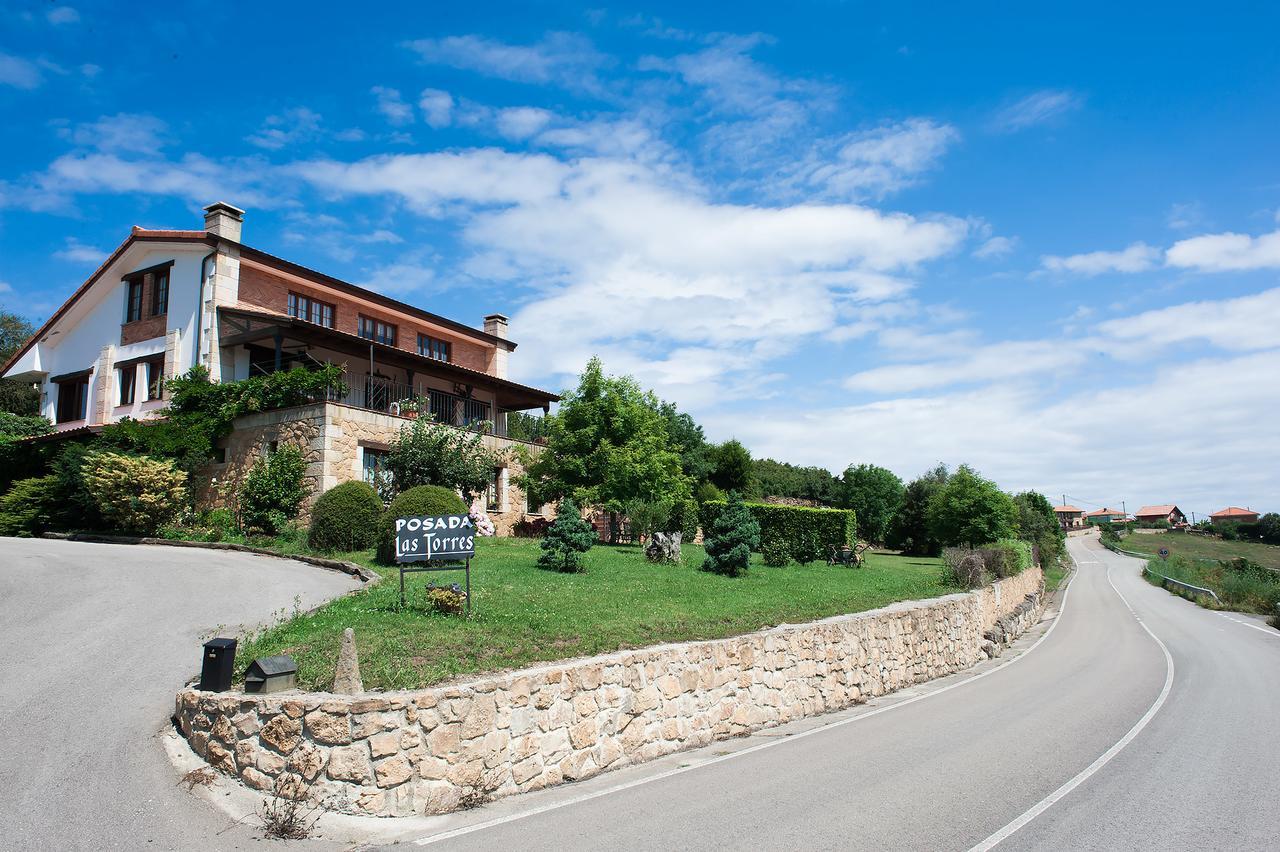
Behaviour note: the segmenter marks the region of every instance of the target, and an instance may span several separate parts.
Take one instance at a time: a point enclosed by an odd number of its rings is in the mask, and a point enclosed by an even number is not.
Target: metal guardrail
[[[1160,579],[1162,586],[1167,588],[1171,585],[1175,586],[1184,590],[1205,595],[1212,597],[1216,604],[1221,605],[1221,601],[1217,595],[1213,590],[1192,585],[1176,579],[1168,577],[1151,570],[1149,565],[1143,567],[1143,572],[1153,577]]]

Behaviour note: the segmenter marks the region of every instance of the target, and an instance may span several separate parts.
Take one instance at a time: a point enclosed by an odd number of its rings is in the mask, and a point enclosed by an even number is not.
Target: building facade
[[[1056,506],[1054,510],[1062,529],[1071,529],[1080,528],[1085,526],[1084,515],[1084,510],[1070,505]]]
[[[515,516],[523,512],[523,498],[512,501],[507,491],[518,470],[515,449],[524,443],[508,435],[509,414],[532,411],[545,413],[558,396],[507,378],[508,359],[517,346],[508,336],[508,319],[491,313],[478,329],[309,269],[241,243],[244,212],[221,201],[205,208],[205,228],[188,231],[133,228],[127,239],[3,367],[2,376],[39,385],[42,410],[59,431],[94,429],[125,418],[157,417],[165,406],[164,381],[200,365],[214,381],[233,381],[284,370],[340,365],[348,393],[314,406],[269,413],[272,424],[238,422],[210,478],[210,500],[226,490],[226,478],[278,443],[279,437],[262,437],[273,431],[300,439],[313,423],[322,423],[311,466],[317,494],[349,478],[372,478],[380,455],[411,417],[428,416],[451,426],[485,428],[487,442],[511,462],[496,470],[493,491]],[[345,451],[347,432],[360,432],[352,452]],[[258,429],[261,440],[246,437]]]
[[[1185,515],[1176,505],[1170,504],[1145,506],[1135,512],[1135,519],[1140,523],[1158,523],[1162,521],[1166,522],[1172,526],[1186,525],[1187,519]]]
[[[1250,509],[1237,507],[1227,507],[1210,515],[1210,520],[1213,525],[1218,525],[1232,523],[1257,523],[1261,514]]]

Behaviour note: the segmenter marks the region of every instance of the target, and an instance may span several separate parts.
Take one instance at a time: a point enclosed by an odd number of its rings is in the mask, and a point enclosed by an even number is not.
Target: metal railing
[[[406,417],[429,417],[436,422],[462,428],[471,428],[488,422],[488,433],[500,437],[509,437],[508,416],[495,416],[490,403],[438,390],[377,377],[347,376],[348,389],[345,394],[330,394],[330,401],[370,410]],[[542,419],[521,413],[515,436],[517,440],[534,441],[543,434]]]
[[[1221,605],[1221,601],[1218,596],[1213,590],[1193,585],[1158,573],[1152,570],[1149,565],[1144,565],[1143,572],[1160,580],[1162,586],[1168,589],[1171,585],[1179,589],[1190,592],[1210,596],[1219,605]]]

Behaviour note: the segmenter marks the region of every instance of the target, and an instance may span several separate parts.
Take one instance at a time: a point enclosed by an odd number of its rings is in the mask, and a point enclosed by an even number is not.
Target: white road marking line
[[[1165,682],[1162,690],[1155,702],[1135,725],[1118,741],[1092,763],[1078,774],[1007,825],[972,847],[969,852],[986,852],[991,849],[1035,819],[1097,772],[1138,736],[1162,707],[1171,691],[1175,672],[1173,659],[1165,644],[1150,630],[1123,595],[1115,586],[1108,565],[1107,574],[1108,582],[1140,625],[1160,647],[1164,655],[1167,669]]]
[[[1228,620],[1236,623],[1259,631],[1269,635],[1275,638],[1280,638],[1280,631],[1265,628],[1231,616],[1223,613],[1218,613]]]
[[[696,764],[680,766],[655,775],[627,782],[587,794],[531,808],[527,810],[423,837],[413,841],[416,845],[425,846],[595,799],[764,750],[906,706],[969,684],[996,672],[1002,671],[1026,657],[1048,639],[1062,619],[1074,579],[1066,585],[1057,615],[1046,631],[1029,648],[999,665],[949,685],[874,710],[781,738],[768,741]]]

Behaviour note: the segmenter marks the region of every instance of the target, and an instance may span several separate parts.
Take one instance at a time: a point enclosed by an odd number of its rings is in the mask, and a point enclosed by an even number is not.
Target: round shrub
[[[315,549],[330,551],[349,551],[362,550],[373,546],[377,540],[379,522],[383,509],[382,503],[373,487],[366,482],[357,480],[342,483],[320,495],[312,510],[308,539],[309,546]]]
[[[407,489],[396,496],[381,516],[378,529],[378,561],[391,565],[395,560],[395,543],[394,528],[395,520],[400,517],[454,515],[468,515],[468,507],[454,491],[438,486],[424,485]]]

